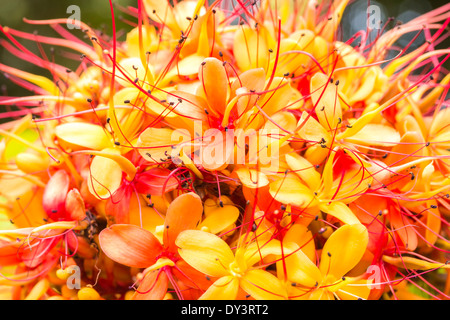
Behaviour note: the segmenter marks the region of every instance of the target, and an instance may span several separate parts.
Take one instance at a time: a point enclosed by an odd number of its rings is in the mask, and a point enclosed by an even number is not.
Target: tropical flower
[[[218,278],[199,299],[214,300],[222,299],[229,300],[235,299],[240,295],[239,291],[242,290],[255,299],[272,300],[285,299],[287,296],[285,290],[276,276],[254,265],[269,255],[278,254],[282,251],[279,242],[274,240],[270,242],[262,244],[254,242],[240,246],[233,251],[226,242],[217,236],[200,230],[188,230],[180,233],[175,243],[179,247],[178,251],[181,257],[195,269],[209,276]]]
[[[120,8],[130,26],[121,41],[115,7],[111,1],[112,35],[108,35],[80,22],[85,40],[63,28],[69,19],[23,20],[35,26],[49,25],[59,36],[43,36],[0,25],[1,45],[9,53],[48,72],[47,76],[32,74],[0,62],[0,70],[11,81],[32,92],[27,96],[1,96],[0,104],[11,108],[0,114],[7,121],[0,124],[0,297],[8,299],[91,300],[136,299],[449,299],[450,293],[448,266],[450,211],[448,73],[444,66],[450,55],[448,48],[440,49],[450,22],[450,4],[392,28],[390,18],[372,39],[368,30],[360,30],[348,39],[341,38],[341,27],[349,1],[284,0],[238,1],[232,7],[229,1],[182,0],[139,0],[136,7]],[[72,70],[59,63],[54,48],[48,56],[46,46],[70,49],[81,56],[79,67]],[[39,50],[38,54],[21,42],[35,41]],[[414,37],[405,47],[399,44],[405,35]],[[423,35],[424,44],[412,46]]]
[[[114,261],[127,266],[137,268],[145,268],[140,284],[132,298],[137,299],[161,299],[166,295],[169,283],[173,286],[179,298],[183,299],[185,286],[195,289],[203,288],[210,280],[191,268],[178,256],[175,243],[179,233],[188,229],[194,229],[201,219],[203,208],[200,198],[196,194],[188,193],[179,196],[169,205],[164,222],[162,241],[150,232],[135,225],[119,224],[114,224],[101,232],[99,236],[100,244],[104,253]]]

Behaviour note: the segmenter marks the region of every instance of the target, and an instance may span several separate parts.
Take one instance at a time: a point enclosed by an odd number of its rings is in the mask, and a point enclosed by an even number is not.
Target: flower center
[[[239,278],[243,276],[243,272],[240,267],[236,260],[235,260],[229,264],[229,270],[232,275]]]

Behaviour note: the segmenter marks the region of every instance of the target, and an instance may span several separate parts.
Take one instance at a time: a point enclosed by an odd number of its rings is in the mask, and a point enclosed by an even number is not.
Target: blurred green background
[[[103,30],[106,34],[111,35],[111,18],[109,0],[0,0],[0,25],[32,33],[36,31],[41,35],[55,35],[59,37],[49,26],[42,26],[30,25],[23,22],[22,18],[34,19],[38,20],[69,17],[72,13],[67,13],[67,8],[71,5],[80,6],[81,20],[92,27],[98,29]],[[393,17],[404,22],[447,3],[449,0],[377,0],[369,3],[379,5],[382,10],[382,19]],[[342,29],[344,40],[349,38],[355,32],[361,28],[365,29],[368,0],[355,0],[349,5],[344,13]],[[0,63],[20,68],[31,73],[47,75],[46,71],[12,55],[0,45]],[[136,19],[120,10],[119,6],[124,7],[130,6],[137,7],[137,0],[115,0],[116,5],[115,10],[117,29],[124,31],[120,39],[124,39],[123,34],[132,27],[124,20],[136,21]],[[0,73],[0,96],[8,95],[12,96],[29,95],[30,93],[9,81],[4,75]],[[55,48],[55,61],[69,68],[75,69],[79,63],[79,59],[63,59],[62,54],[68,49]],[[23,40],[22,43],[29,49],[37,53],[39,52],[35,43]],[[74,29],[70,31],[79,37],[83,37],[83,31]],[[448,41],[439,46],[449,48]],[[424,38],[419,38],[416,43],[423,43]],[[407,43],[410,38],[405,37],[401,40]],[[0,112],[6,108],[0,105]],[[47,53],[50,47],[46,46]]]

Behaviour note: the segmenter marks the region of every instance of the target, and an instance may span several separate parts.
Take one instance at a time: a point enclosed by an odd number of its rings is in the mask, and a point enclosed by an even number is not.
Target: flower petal
[[[227,268],[234,259],[233,253],[226,242],[217,236],[200,230],[187,230],[180,233],[176,241],[176,245],[180,248],[178,251],[180,255],[186,262],[199,271],[214,277],[220,277],[228,274]]]
[[[266,175],[263,172],[252,169],[250,169],[246,167],[241,167],[237,169],[234,172],[238,177],[242,184],[249,188],[254,189],[263,187],[269,184],[269,180],[268,180]]]
[[[147,274],[146,274],[144,278],[137,289],[137,290],[133,295],[131,299],[134,300],[162,300],[167,292],[169,282],[166,273],[160,270],[154,270]]]
[[[211,285],[208,289],[198,300],[235,300],[238,294],[239,284],[239,280],[234,277],[230,276],[225,276],[220,278]]]
[[[110,259],[127,266],[139,268],[145,268],[154,264],[157,256],[162,250],[162,246],[157,239],[151,232],[134,225],[116,224],[101,231],[99,235],[100,246],[103,251]]]
[[[364,280],[357,280],[351,281],[350,277],[345,277],[346,281],[350,281],[351,282],[337,290],[336,293],[340,299],[345,300],[353,300],[362,299],[366,300],[369,296],[371,291],[370,280],[362,279]]]
[[[203,91],[211,111],[215,114],[223,115],[225,111],[228,97],[228,78],[222,62],[216,58],[206,58],[201,65],[198,72],[200,80],[202,84],[200,87]]]
[[[320,283],[322,279],[322,275],[319,269],[315,264],[295,243],[291,243],[286,246],[295,249],[295,253],[291,254],[284,258],[284,262],[286,267],[286,278],[290,281],[308,287],[313,287]],[[279,273],[283,272],[282,261],[277,262],[277,264],[280,267],[278,271]],[[285,275],[281,274],[280,277],[285,277]]]
[[[48,181],[44,191],[42,202],[43,207],[48,216],[55,220],[62,219],[66,218],[65,205],[66,197],[69,190],[69,185],[70,183],[69,176],[65,170],[59,170],[53,174],[53,175]]]
[[[311,190],[318,190],[321,182],[321,177],[319,173],[315,169],[314,165],[307,160],[296,153],[285,154],[286,161],[290,169],[300,177],[307,185]]]
[[[269,57],[268,44],[270,36],[265,28],[259,28],[256,30],[247,25],[240,26],[234,35],[233,50],[237,65],[240,70],[247,70],[262,67],[266,67],[268,62]]]
[[[224,205],[224,207],[217,207],[210,211],[209,215],[204,219],[198,227],[200,229],[206,226],[210,233],[217,234],[225,230],[229,227],[235,223],[239,216],[239,209],[234,206],[230,205]]]
[[[275,181],[270,183],[270,193],[274,199],[284,204],[290,204],[294,206],[301,207],[303,208],[311,205],[314,200],[314,195],[312,191],[300,181],[300,179],[294,174],[288,174],[283,178],[279,178]]]
[[[165,219],[164,228],[163,241],[165,249],[171,252],[176,252],[175,242],[179,233],[185,230],[195,229],[200,221],[203,213],[203,205],[199,196],[191,192],[179,196],[172,201],[168,208]]]
[[[91,162],[88,180],[88,188],[92,195],[99,199],[106,199],[110,197],[120,186],[122,181],[122,174],[123,174],[121,166],[115,161],[111,159],[101,156],[95,156]],[[118,153],[115,149],[110,149],[108,152]]]
[[[245,274],[240,282],[240,287],[254,298],[258,300],[282,300],[287,299],[287,292],[285,288],[277,277],[266,271],[258,269],[253,270],[249,271]]]
[[[64,144],[68,144],[73,150],[84,149],[84,148],[96,150],[101,150],[112,146],[111,138],[107,135],[105,130],[101,126],[83,122],[73,122],[59,125],[55,128],[55,133],[58,139]]]
[[[345,139],[346,141],[357,144],[367,146],[381,146],[392,147],[400,142],[400,134],[393,128],[382,124],[368,123],[360,130],[355,134]]]
[[[311,85],[310,89],[312,102],[316,106],[315,110],[320,123],[325,128],[331,130],[335,130],[342,119],[342,110],[337,92],[337,86],[331,84],[328,80],[328,76],[322,73],[316,73],[311,79]]]
[[[149,127],[143,131],[140,135],[136,144],[137,149],[138,148],[139,152],[143,158],[152,163],[156,162],[157,163],[161,162],[161,159],[167,159],[167,155],[171,155],[172,150],[172,146],[178,143],[180,141],[174,141],[172,137],[174,130],[167,128],[161,128]]]
[[[170,192],[178,187],[178,180],[174,176],[170,176],[171,171],[165,168],[155,167],[148,170],[140,174],[135,180],[135,187],[137,192],[143,194],[147,195],[148,194],[161,196],[166,192]]]
[[[322,251],[320,266],[320,271],[324,274],[332,275],[337,278],[340,278],[353,268],[360,261],[364,254],[368,243],[368,230],[361,224],[354,224],[352,225],[345,225],[333,232],[326,242]]]

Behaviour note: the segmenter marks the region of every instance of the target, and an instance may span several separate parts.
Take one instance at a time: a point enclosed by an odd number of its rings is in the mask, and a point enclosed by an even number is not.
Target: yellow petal
[[[391,127],[385,125],[379,124],[370,123],[365,125],[362,129],[357,132],[356,134],[346,138],[346,141],[354,143],[359,145],[370,146],[384,146],[391,147],[400,142],[400,135],[397,130]]]
[[[294,223],[296,224],[291,225],[285,234],[283,238],[283,243],[287,244],[291,242],[296,243],[306,255],[312,262],[316,262],[316,251],[315,244],[312,233],[305,225],[298,223]]]
[[[247,25],[243,25],[238,28],[234,36],[233,48],[234,56],[239,69],[243,71],[256,68],[267,68],[267,65],[269,57],[268,45],[269,39],[268,40],[269,35],[265,28],[259,28],[256,30]]]
[[[314,198],[313,192],[306,186],[305,186],[295,174],[289,174],[283,178],[279,178],[275,181],[270,183],[270,193],[274,199],[284,204],[291,204],[291,205],[303,208],[310,206],[313,202]]]
[[[268,88],[265,88],[268,92],[263,95],[258,102],[258,104],[267,115],[271,116],[277,112],[288,108],[291,98],[294,94],[294,90],[291,86],[289,80],[279,77],[274,77]],[[266,86],[268,85],[268,79]]]
[[[347,224],[357,224],[361,222],[358,219],[355,215],[347,205],[341,202],[333,202],[329,204],[323,203],[319,206],[320,210],[338,219],[344,223]]]
[[[172,146],[176,145],[179,141],[178,140],[174,141],[173,136],[175,131],[169,128],[158,128],[150,127],[145,130],[141,133],[139,137],[136,145],[142,157],[148,161],[153,163],[155,162],[159,163],[163,159],[167,159],[168,156],[172,155]]]
[[[233,98],[236,94],[236,90],[242,88],[246,88],[249,92],[253,91],[256,93],[245,97],[248,99],[240,99],[237,104],[238,108],[238,114],[241,115],[256,103],[258,97],[257,93],[260,92],[264,89],[265,81],[265,68],[257,68],[255,69],[248,70],[240,74],[236,80],[232,83],[231,88],[231,94],[230,98]]]
[[[287,280],[299,284],[303,285],[307,287],[313,287],[320,283],[322,279],[322,275],[319,269],[297,245],[291,242],[288,246],[296,250],[294,253],[284,258],[284,262],[286,267],[287,275]],[[281,261],[277,263],[277,269],[279,273],[283,273],[283,266]],[[284,278],[284,275],[279,275]]]
[[[319,173],[315,169],[314,165],[300,155],[296,153],[285,154],[286,161],[290,169],[300,177],[307,185],[311,190],[318,190],[321,182],[321,177]]]
[[[200,229],[207,227],[210,233],[217,234],[225,230],[229,227],[235,223],[239,216],[239,209],[233,206],[228,205],[223,207],[217,207],[210,212],[208,216],[204,219],[198,227]]]
[[[238,294],[239,286],[239,281],[237,278],[230,276],[224,276],[215,281],[207,290],[207,291],[203,293],[199,300],[235,300]]]
[[[144,0],[143,3],[147,14],[148,14],[149,18],[158,23],[163,23],[175,34],[179,34],[180,30],[177,23],[174,15],[173,8],[168,0]]]
[[[369,297],[371,290],[370,280],[358,280],[352,281],[349,277],[345,277],[346,281],[344,282],[350,282],[336,291],[336,293],[340,299],[345,300],[353,300],[362,299],[366,300]]]
[[[450,264],[434,262],[427,261],[411,257],[404,256],[400,257],[393,257],[384,255],[382,259],[387,263],[395,266],[399,268],[414,270],[428,270],[438,268],[450,269]]]
[[[74,122],[58,125],[55,129],[55,133],[58,138],[64,143],[69,144],[72,148],[74,150],[85,148],[96,150],[101,150],[108,147],[112,147],[112,143],[110,138],[103,127],[98,125],[82,122]]]
[[[241,167],[234,171],[237,175],[242,184],[249,188],[253,189],[263,187],[269,184],[269,181],[267,177],[263,172],[252,169],[248,169],[247,167]]]
[[[345,225],[333,232],[326,242],[322,251],[320,266],[320,271],[324,274],[328,274],[332,275],[336,278],[340,278],[353,268],[360,261],[364,254],[368,243],[368,230],[361,224],[355,224],[351,225]]]
[[[320,123],[324,128],[332,130],[336,129],[342,119],[342,110],[337,92],[337,86],[336,86],[328,81],[328,76],[322,73],[316,73],[311,79],[311,87],[310,89],[312,102],[315,107],[316,113]]]
[[[111,159],[105,157],[99,156],[95,156],[91,163],[89,175],[88,180],[88,188],[92,195],[99,199],[105,199],[110,197],[120,186],[122,182],[122,169],[120,165],[115,161]],[[109,152],[118,154],[118,151],[111,149],[105,149]]]
[[[219,277],[227,275],[227,269],[229,265],[233,261],[234,257],[233,253],[227,243],[217,236],[200,230],[187,230],[180,233],[175,243],[179,248],[179,254],[184,260],[194,268],[201,272],[214,277]]]
[[[250,295],[257,300],[283,300],[287,298],[287,293],[285,287],[281,283],[279,279],[267,271],[256,269],[247,272],[243,277],[240,283],[241,288]]]
[[[299,127],[298,132],[299,136],[304,139],[308,142],[329,146],[331,142],[331,136],[329,132],[316,120],[311,116],[309,116],[307,112],[303,112],[300,119],[299,118],[298,127]]]
[[[261,261],[270,255],[276,256],[276,258],[280,257],[284,254],[286,255],[292,252],[293,249],[290,247],[285,247],[281,248],[282,245],[280,241],[272,239],[268,241],[256,241],[251,243],[246,249],[244,253],[243,258],[245,260],[245,264],[250,267]],[[267,260],[265,263],[269,263]]]

